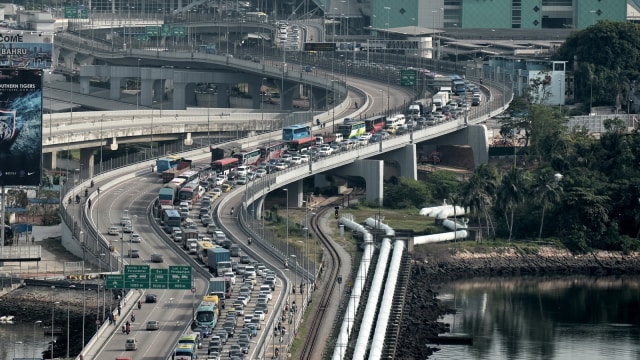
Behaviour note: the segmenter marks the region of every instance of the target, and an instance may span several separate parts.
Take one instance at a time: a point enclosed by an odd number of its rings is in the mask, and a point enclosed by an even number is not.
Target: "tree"
[[[591,87],[584,85],[597,83],[598,87],[593,87],[594,93],[594,99],[613,105],[619,106],[620,100],[629,89],[629,84],[640,76],[640,26],[634,23],[626,22],[598,21],[598,23],[583,30],[572,33],[554,55],[554,59],[566,61],[578,61],[578,70],[575,75],[577,95],[582,101],[587,102],[590,98]]]
[[[550,168],[539,172],[539,174],[536,179],[536,183],[534,184],[533,191],[537,203],[542,207],[542,211],[538,236],[538,240],[541,240],[544,222],[545,211],[550,204],[554,204],[560,201],[560,197],[559,193],[562,191],[562,187],[559,185],[559,181],[562,179],[562,175],[558,173],[551,174]]]
[[[491,220],[491,214],[486,209],[492,206],[499,177],[495,167],[487,165],[480,165],[472,175],[467,182],[463,184],[460,190],[460,202],[463,207],[468,208],[470,212],[470,216],[475,216],[479,227],[481,227],[481,211],[485,214],[487,226],[486,226],[488,235],[489,235]]]
[[[513,166],[507,173],[503,175],[497,196],[497,201],[496,206],[503,211],[509,232],[509,236],[508,241],[511,241],[513,233],[515,208],[524,201],[526,193],[526,179],[524,175],[524,171],[520,170]]]

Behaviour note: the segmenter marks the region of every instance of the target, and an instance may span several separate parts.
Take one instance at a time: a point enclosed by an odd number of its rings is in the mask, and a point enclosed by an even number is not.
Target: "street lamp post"
[[[43,322],[40,320],[38,320],[34,322],[33,327],[33,333],[34,345],[32,348],[32,356],[35,360],[35,351],[36,345],[35,347],[36,337],[36,326],[37,324],[41,324]]]
[[[386,60],[387,52],[386,47],[387,45],[386,38],[388,35],[390,23],[390,12],[391,8],[389,7],[384,7],[387,13],[387,17],[385,37],[384,61],[385,65],[386,64]],[[387,79],[387,107],[386,112],[388,116],[389,114],[389,107],[390,85],[390,77],[389,72],[386,68],[385,71]]]
[[[104,324],[104,320],[106,307],[105,301],[106,303],[106,288],[103,288],[103,300],[102,319],[102,324]],[[101,253],[100,255],[99,253],[99,260],[98,258],[99,264],[99,273],[103,272],[102,271],[102,258],[106,255],[105,253]],[[100,289],[100,283],[98,286],[98,289]]]
[[[69,359],[70,358],[69,354],[70,342],[69,338],[70,326],[70,306],[71,308],[70,300],[70,295],[71,289],[75,288],[77,286],[73,285],[68,286],[67,309],[67,335],[66,354],[66,358]]]
[[[136,95],[136,110],[139,110],[139,102],[141,90],[141,83],[142,79],[141,78],[140,65],[141,59],[139,58],[137,59],[138,81],[138,87]]]
[[[18,341],[14,343],[14,350],[13,359],[15,360],[16,358],[16,350],[17,346],[15,345],[23,344],[23,342],[22,341]]]
[[[287,188],[286,188],[282,190],[286,192],[286,218],[287,216],[286,223],[286,252],[285,265],[288,261],[289,255],[289,193]]]
[[[51,359],[53,360],[54,356],[54,345],[55,341],[54,334],[54,322],[55,310],[55,306],[60,304],[60,302],[54,302],[52,306],[52,313],[51,332]]]
[[[264,125],[264,110],[263,106],[264,102],[264,93],[263,89],[264,85],[264,80],[265,82],[266,78],[262,78],[261,83],[260,90],[259,88],[260,98],[260,103],[261,117],[261,121],[263,127]]]

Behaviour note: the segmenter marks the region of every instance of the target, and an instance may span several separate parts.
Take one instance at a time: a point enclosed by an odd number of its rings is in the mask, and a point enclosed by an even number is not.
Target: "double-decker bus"
[[[313,137],[309,137],[291,141],[287,142],[287,147],[289,151],[294,152],[299,152],[303,150],[307,149],[315,145],[316,143],[316,138],[312,136]]]
[[[298,124],[296,125],[288,126],[283,129],[283,141],[288,142],[294,140],[310,137],[312,135],[310,127],[306,125],[302,124]]]
[[[173,209],[166,209],[165,211],[164,209],[162,220],[163,218],[163,223],[165,230],[167,233],[171,233],[171,232],[174,227],[178,227],[179,228],[181,224],[181,219],[180,214],[177,210]]]
[[[214,161],[212,164],[212,170],[219,174],[229,175],[228,174],[231,169],[232,169],[240,165],[238,160],[239,159],[231,157],[233,158],[226,158]]]
[[[267,23],[268,21],[268,16],[266,13],[262,12],[247,12],[246,11],[245,16],[246,21],[250,22]]]
[[[261,159],[261,153],[260,149],[256,149],[243,152],[233,154],[233,157],[238,159],[240,165],[257,166]]]
[[[337,132],[342,134],[344,139],[349,139],[361,136],[366,132],[366,127],[364,121],[358,121],[360,122],[355,122],[347,124],[343,124],[338,126]]]
[[[170,155],[156,160],[156,171],[158,175],[160,175],[165,171],[172,168],[176,168],[182,159],[182,158],[178,156],[174,156]]]
[[[372,134],[380,131],[385,128],[386,120],[386,116],[382,115],[373,117],[364,120],[365,124],[366,132],[372,133]]]
[[[185,180],[184,184],[188,184],[194,181],[195,180],[199,180],[200,173],[196,170],[191,170],[183,173],[177,177]]]
[[[215,248],[215,245],[210,241],[199,240],[198,242],[197,240],[197,259],[205,265],[207,265],[207,250]]]
[[[275,143],[271,143],[261,144],[260,148],[261,156],[261,161],[263,162],[268,161],[274,159],[279,159],[283,155],[285,148],[285,144],[281,142],[277,142]]]
[[[200,193],[200,188],[199,181],[194,181],[189,183],[179,190],[178,197],[178,203],[184,202],[188,202],[190,209],[195,202],[199,199]]]
[[[196,312],[195,317],[195,323],[199,326],[214,328],[217,322],[218,315],[218,311],[217,306],[215,302],[207,302],[203,301],[199,306]]]

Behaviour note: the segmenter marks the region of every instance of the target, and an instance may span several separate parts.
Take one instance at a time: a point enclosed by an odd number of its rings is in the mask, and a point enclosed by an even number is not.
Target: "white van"
[[[387,118],[386,126],[384,126],[388,129],[396,128],[401,125],[404,125],[406,122],[405,116],[402,114],[397,114],[395,115],[394,115],[388,119]]]

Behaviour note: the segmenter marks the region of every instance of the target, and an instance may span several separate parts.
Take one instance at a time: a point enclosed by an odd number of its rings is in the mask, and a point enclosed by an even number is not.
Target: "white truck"
[[[436,110],[441,110],[443,106],[445,106],[449,101],[449,94],[444,92],[438,92],[433,96],[432,100],[432,104],[435,105]]]

